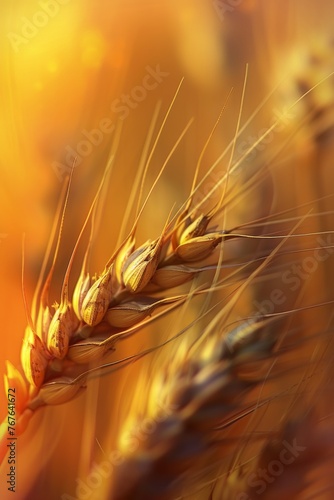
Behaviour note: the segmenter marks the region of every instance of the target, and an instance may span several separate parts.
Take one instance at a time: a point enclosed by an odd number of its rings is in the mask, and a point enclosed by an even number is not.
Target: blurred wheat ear
[[[272,359],[275,344],[281,332],[268,320],[249,321],[224,335],[220,331],[223,325],[210,327],[202,334],[208,340],[199,342],[199,346],[193,349],[181,344],[179,355],[167,364],[161,374],[156,373],[157,383],[151,382],[154,391],[148,390],[148,398],[153,398],[153,408],[149,415],[141,415],[133,427],[122,429],[124,447],[122,463],[115,469],[112,490],[108,497],[116,500],[136,498],[141,500],[178,498],[182,492],[190,496],[202,488],[205,483],[217,475],[224,461],[228,464],[239,437],[232,429],[240,419],[247,416],[245,405],[247,397],[251,393],[256,401],[254,389],[263,383],[263,377]],[[132,439],[137,439],[137,445],[132,452],[127,449],[127,443]],[[141,439],[137,432],[140,427],[144,435],[147,427],[147,435]],[[158,404],[154,410],[154,399],[160,394]],[[150,385],[138,382],[143,387]],[[251,407],[247,411],[253,413]]]

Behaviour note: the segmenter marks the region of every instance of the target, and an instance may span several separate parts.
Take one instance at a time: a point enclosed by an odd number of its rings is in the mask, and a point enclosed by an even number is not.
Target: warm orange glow
[[[307,210],[316,215],[305,220],[305,232],[323,235],[294,239],[289,251],[266,278],[256,277],[228,316],[228,325],[254,313],[254,303],[261,304],[278,287],[286,299],[282,307],[289,310],[333,300],[330,229],[333,225],[333,116],[334,109],[333,62],[333,2],[304,0],[223,0],[99,1],[87,0],[18,0],[4,3],[0,19],[0,97],[0,314],[1,330],[0,371],[6,387],[12,383],[24,393],[18,405],[22,409],[28,398],[22,377],[20,353],[27,321],[21,290],[22,237],[25,233],[25,291],[30,308],[48,242],[63,182],[76,161],[58,257],[50,291],[49,304],[60,303],[60,292],[69,258],[102,177],[113,146],[116,150],[102,212],[98,212],[90,264],[91,275],[99,274],[132,225],[136,208],[131,210],[121,239],[119,235],[156,109],[158,113],[148,148],[149,152],[181,80],[184,79],[147,170],[142,195],[143,201],[170,152],[175,149],[138,222],[137,245],[159,238],[173,205],[178,210],[190,192],[196,164],[204,147],[199,173],[200,180],[217,160],[217,167],[207,183],[212,191],[230,164],[239,161],[242,166],[228,177],[227,208],[221,212],[218,226],[238,227],[254,219],[263,233],[268,229],[258,222],[270,212],[281,212],[282,224],[270,228],[271,234],[286,233]],[[188,351],[193,340],[201,334],[202,325],[196,322],[186,342],[179,349],[169,346],[109,376],[94,379],[82,396],[64,405],[39,409],[20,438],[18,498],[56,499],[66,492],[74,494],[76,478],[86,478],[93,461],[100,462],[106,453],[117,450],[126,453],[127,428],[135,427],[139,414],[154,415],[154,402],[147,395],[160,392],[160,382],[153,377],[170,357],[171,369]],[[108,360],[124,358],[150,348],[181,331],[206,302],[197,301],[161,320],[161,328],[148,327],[142,334],[120,344]],[[331,310],[314,308],[291,319],[291,329],[304,331],[306,337],[322,336],[332,328]],[[222,259],[255,259],[271,252],[278,240],[246,240],[241,243],[232,239]],[[263,434],[293,407],[303,408],[293,393],[256,417]],[[305,384],[305,379],[289,377],[296,357],[295,350],[288,359],[282,385],[276,380],[263,388],[263,397],[284,391],[287,385]],[[333,356],[333,348],[310,342],[300,348],[301,362]],[[78,277],[91,226],[87,224],[69,279],[70,296]],[[223,188],[218,188],[201,208],[199,215],[219,202]],[[7,416],[7,398],[0,386],[0,421]],[[306,264],[317,269],[313,272],[292,267],[302,256],[309,259]],[[319,404],[323,417],[333,410],[325,395]],[[230,286],[216,293],[224,305],[234,289]],[[135,288],[137,276],[125,271],[128,289]],[[310,399],[323,375],[315,369]],[[241,459],[252,460],[259,451],[255,444]],[[7,488],[0,475],[0,498],[9,498]],[[106,498],[110,481],[105,483],[95,498]],[[287,282],[282,285],[280,265],[287,266]],[[314,260],[314,253],[319,245],[324,259]],[[238,422],[235,435],[246,430]],[[255,418],[245,432],[256,429]],[[254,268],[246,268],[243,282]],[[208,147],[204,146],[216,122]]]

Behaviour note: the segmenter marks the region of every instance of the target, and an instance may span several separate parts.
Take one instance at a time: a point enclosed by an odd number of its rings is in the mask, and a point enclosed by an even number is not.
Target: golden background
[[[4,368],[6,358],[17,366],[26,319],[21,288],[22,234],[25,233],[25,289],[30,305],[48,239],[61,187],[59,165],[72,167],[65,155],[85,139],[85,131],[92,132],[106,118],[116,125],[120,116],[110,109],[113,102],[142,84],[148,68],[159,68],[168,75],[123,119],[120,144],[91,265],[93,271],[100,272],[113,251],[147,131],[157,102],[162,101],[161,117],[165,113],[182,78],[183,82],[154,157],[147,181],[149,186],[187,122],[194,116],[194,123],[172,158],[145,211],[139,230],[140,240],[159,235],[173,202],[179,205],[188,194],[197,158],[223,106],[227,103],[205,159],[203,170],[215,160],[234,137],[247,63],[249,68],[243,114],[245,120],[276,86],[272,98],[262,105],[240,142],[263,131],[272,120],[273,110],[282,108],[296,99],[293,81],[295,74],[307,68],[309,50],[319,55],[321,69],[305,70],[306,80],[313,85],[333,71],[333,6],[331,1],[291,0],[254,0],[224,3],[232,7],[223,12],[211,0],[111,1],[75,0],[52,2],[53,14],[40,15],[42,2],[19,0],[1,5],[0,130],[0,300],[1,339],[0,366]],[[48,409],[32,423],[26,436],[22,436],[22,457],[19,464],[19,498],[61,498],[61,493],[73,491],[73,479],[87,466],[81,462],[80,446],[88,433],[81,415],[87,410],[84,398],[62,406]],[[274,175],[273,199],[281,209],[333,194],[332,135],[321,143],[312,136],[312,127],[304,126],[295,140],[294,134],[302,125],[305,110],[312,100],[304,99],[296,109],[296,116],[256,159],[261,164],[291,136],[282,164]],[[65,266],[102,175],[109,155],[112,137],[107,132],[99,145],[91,147],[91,152],[79,160],[75,170],[66,217],[61,247],[52,289],[52,301],[58,300]],[[114,377],[101,383],[97,406],[98,438],[109,442],[110,449],[115,447],[128,396],[122,395]],[[307,284],[303,304],[331,299],[332,263],[325,272],[322,268]],[[267,202],[262,194],[249,199],[246,206],[239,205],[231,218],[240,221],[249,211],[255,214],[266,213]],[[333,106],[333,79],[329,80],[313,92],[315,105]],[[318,329],[328,328],[329,313],[315,312],[312,318]],[[131,392],[142,362],[129,369],[127,390]],[[81,248],[73,270],[71,287],[80,268]],[[6,416],[4,392],[0,390],[1,420]],[[314,210],[330,210],[330,201],[325,200]],[[319,231],[326,218],[321,218],[309,230]],[[142,340],[135,338],[134,349],[142,347]],[[44,497],[42,491],[53,492]]]

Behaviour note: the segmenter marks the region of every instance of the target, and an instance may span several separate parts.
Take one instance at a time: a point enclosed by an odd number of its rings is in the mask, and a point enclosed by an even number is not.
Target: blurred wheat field
[[[178,338],[112,373],[110,369],[93,378],[78,397],[61,405],[43,407],[34,414],[25,432],[18,437],[16,493],[7,490],[8,460],[1,465],[0,498],[37,499],[257,499],[330,499],[333,495],[333,367],[332,322],[333,228],[333,119],[334,65],[333,4],[328,0],[162,1],[158,2],[49,0],[45,1],[20,0],[3,6],[1,20],[1,186],[0,239],[2,347],[0,361],[4,374],[6,359],[19,368],[22,341],[27,320],[21,290],[22,237],[25,233],[25,292],[30,306],[62,188],[76,158],[60,247],[50,293],[50,304],[59,301],[66,266],[111,154],[116,150],[89,265],[91,274],[100,274],[117,245],[152,120],[156,120],[149,151],[173,101],[143,184],[143,197],[147,195],[176,142],[181,138],[149,199],[136,230],[137,246],[160,235],[171,209],[178,210],[189,195],[197,162],[204,148],[198,182],[210,172],[192,201],[195,205],[212,192],[197,215],[210,209],[223,197],[227,204],[214,222],[218,228],[248,235],[225,242],[206,263],[233,264],[217,272],[211,269],[180,290],[190,297],[180,308],[153,322],[117,347],[103,362],[122,360],[158,346],[182,332]],[[236,344],[237,354],[228,354],[220,344],[237,325],[264,316],[270,320],[253,345]],[[69,284],[72,294],[89,236],[87,230],[75,258]],[[224,385],[209,385],[211,372],[221,376],[219,363],[224,363]],[[199,297],[190,296],[195,287],[213,284],[213,289]],[[0,390],[1,421],[7,417],[7,396]],[[239,162],[238,169],[219,185],[224,173]],[[129,232],[136,213],[132,208],[126,228]],[[239,384],[228,381],[232,372]],[[213,171],[209,170],[225,152]],[[197,397],[198,386],[204,391]]]

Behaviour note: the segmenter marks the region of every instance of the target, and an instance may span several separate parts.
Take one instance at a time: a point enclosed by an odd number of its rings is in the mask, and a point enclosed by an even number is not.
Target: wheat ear
[[[123,463],[115,469],[114,480],[110,497],[116,500],[125,500],[135,498],[139,500],[177,498],[183,488],[192,483],[194,476],[217,461],[216,465],[233,450],[234,444],[230,449],[230,427],[237,419],[240,411],[243,407],[247,395],[263,381],[263,375],[273,354],[274,347],[280,332],[271,328],[269,320],[255,320],[240,326],[225,336],[221,333],[213,334],[204,349],[191,354],[187,348],[181,350],[183,354],[167,366],[161,374],[156,375],[156,384],[153,383],[154,392],[160,395],[159,404],[149,417],[155,424],[152,431],[142,440],[138,440],[138,447],[133,451],[123,447]],[[127,436],[131,436],[132,429],[122,429]],[[161,415],[161,405],[164,410],[164,419]],[[144,420],[147,415],[140,415],[139,419]]]
[[[233,234],[211,226],[213,218],[220,212],[223,198],[207,213],[196,213],[197,206],[190,209],[192,199],[198,188],[195,184],[184,205],[174,217],[168,219],[162,232],[155,240],[150,240],[136,248],[135,237],[137,223],[149,196],[145,200],[129,234],[114,252],[100,275],[92,279],[87,270],[87,263],[92,237],[88,246],[81,272],[71,298],[69,294],[69,281],[72,265],[83,234],[90,220],[93,226],[100,194],[110,170],[108,165],[97,193],[92,203],[69,261],[63,283],[61,297],[53,312],[48,300],[48,293],[59,246],[70,186],[69,180],[63,190],[64,207],[61,214],[58,236],[52,265],[39,298],[34,298],[32,314],[27,312],[28,326],[26,330],[21,352],[21,362],[25,379],[15,367],[8,363],[4,384],[19,388],[20,397],[17,432],[23,432],[34,411],[41,406],[63,403],[74,398],[86,384],[86,373],[92,363],[100,361],[103,356],[113,350],[118,341],[131,335],[153,320],[150,316],[157,308],[164,308],[160,315],[164,314],[188,300],[188,293],[174,296],[170,293],[171,289],[192,280],[200,273],[209,269],[204,260],[211,256],[217,246],[226,238],[234,238]],[[181,141],[182,133],[177,142]],[[2,446],[2,456],[5,451]]]

